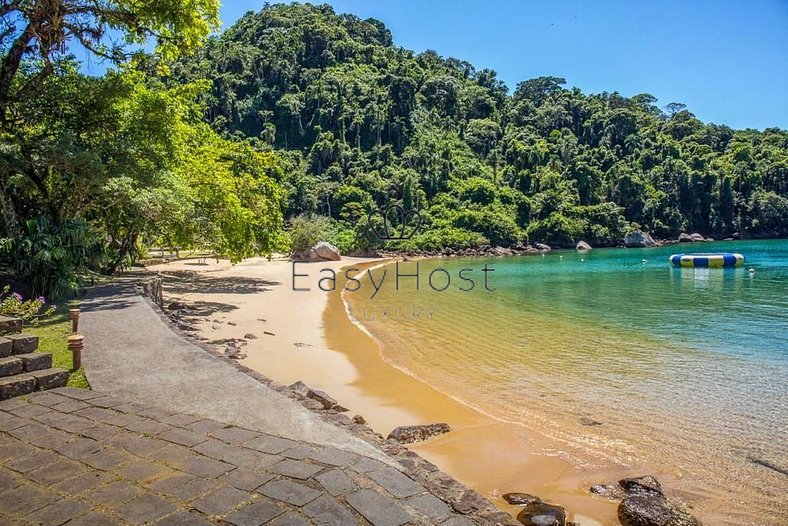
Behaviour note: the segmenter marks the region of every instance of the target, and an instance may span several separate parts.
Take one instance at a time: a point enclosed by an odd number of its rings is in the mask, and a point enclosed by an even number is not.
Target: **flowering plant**
[[[52,314],[55,310],[55,306],[47,306],[46,298],[42,296],[25,300],[22,295],[17,292],[10,293],[10,286],[5,286],[0,294],[0,315],[15,317],[21,318],[24,322],[30,322],[40,317],[46,317]]]

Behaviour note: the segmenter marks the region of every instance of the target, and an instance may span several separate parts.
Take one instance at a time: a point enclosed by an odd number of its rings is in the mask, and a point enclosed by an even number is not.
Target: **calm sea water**
[[[788,241],[770,241],[690,244],[648,249],[612,249],[587,252],[558,251],[542,256],[481,259],[443,259],[420,261],[420,290],[416,291],[407,277],[396,291],[391,279],[371,302],[367,296],[348,294],[355,316],[382,345],[385,358],[455,398],[503,420],[540,429],[565,446],[562,452],[579,465],[653,469],[672,479],[669,483],[702,506],[705,498],[743,523],[777,524],[788,515],[788,476],[779,472],[788,466]],[[678,252],[719,252],[739,252],[748,258],[742,269],[675,269],[668,265],[668,255]],[[452,285],[443,292],[432,291],[426,282],[430,271],[443,268],[452,278]],[[458,274],[464,267],[476,282],[474,290],[464,293]],[[491,291],[483,289],[483,265],[495,270],[487,274]],[[447,276],[439,270],[433,281],[441,289]],[[401,264],[400,272],[413,273],[415,262]],[[589,419],[603,423],[599,426],[587,426]],[[389,278],[393,278],[394,266],[388,266]]]

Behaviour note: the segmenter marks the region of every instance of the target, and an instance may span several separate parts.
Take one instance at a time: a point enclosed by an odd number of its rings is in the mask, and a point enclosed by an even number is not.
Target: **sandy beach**
[[[337,271],[346,266],[373,266],[381,261],[358,258],[345,258],[338,262],[298,264],[296,288],[308,288],[312,290],[293,290],[293,263],[283,258],[271,260],[255,258],[236,265],[227,262],[184,260],[148,268],[165,276],[165,305],[177,300],[196,307],[200,314],[192,319],[201,336],[220,345],[225,340],[242,340],[242,364],[280,383],[288,384],[299,380],[329,393],[354,414],[362,414],[372,428],[385,436],[396,426],[447,421],[453,432],[410,447],[451,475],[490,498],[502,509],[516,514],[517,508],[505,503],[499,495],[509,492],[524,492],[536,494],[546,501],[566,507],[570,519],[586,526],[616,524],[616,503],[588,494],[587,487],[608,479],[609,473],[576,467],[559,453],[562,445],[535,431],[498,421],[460,403],[391,365],[384,360],[376,343],[348,318],[339,289],[326,293],[317,286],[322,268]]]

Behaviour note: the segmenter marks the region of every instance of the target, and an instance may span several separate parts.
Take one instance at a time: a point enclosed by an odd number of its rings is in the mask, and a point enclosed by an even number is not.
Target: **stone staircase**
[[[21,334],[22,324],[20,319],[0,316],[0,401],[36,391],[66,386],[69,375],[68,370],[52,367],[52,357],[50,353],[44,353],[36,352],[39,344],[39,338],[33,335]]]

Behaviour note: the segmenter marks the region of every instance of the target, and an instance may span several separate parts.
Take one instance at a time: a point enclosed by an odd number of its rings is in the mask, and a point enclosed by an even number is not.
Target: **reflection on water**
[[[483,260],[422,260],[423,273],[439,267],[452,271],[489,264],[491,291],[481,289],[468,292],[383,288],[372,302],[346,295],[354,308],[429,305],[436,311],[433,317],[375,318],[362,322],[381,343],[386,358],[434,386],[502,420],[538,427],[564,444],[573,461],[586,465],[650,466],[675,475],[677,489],[705,498],[733,518],[737,500],[749,502],[746,513],[769,525],[785,512],[788,477],[752,459],[762,460],[773,466],[788,468],[788,409],[788,241],[703,244],[702,251],[737,251],[748,256],[744,269],[675,269],[666,260],[676,248],[611,250]],[[583,416],[605,423],[592,429],[581,424]]]

